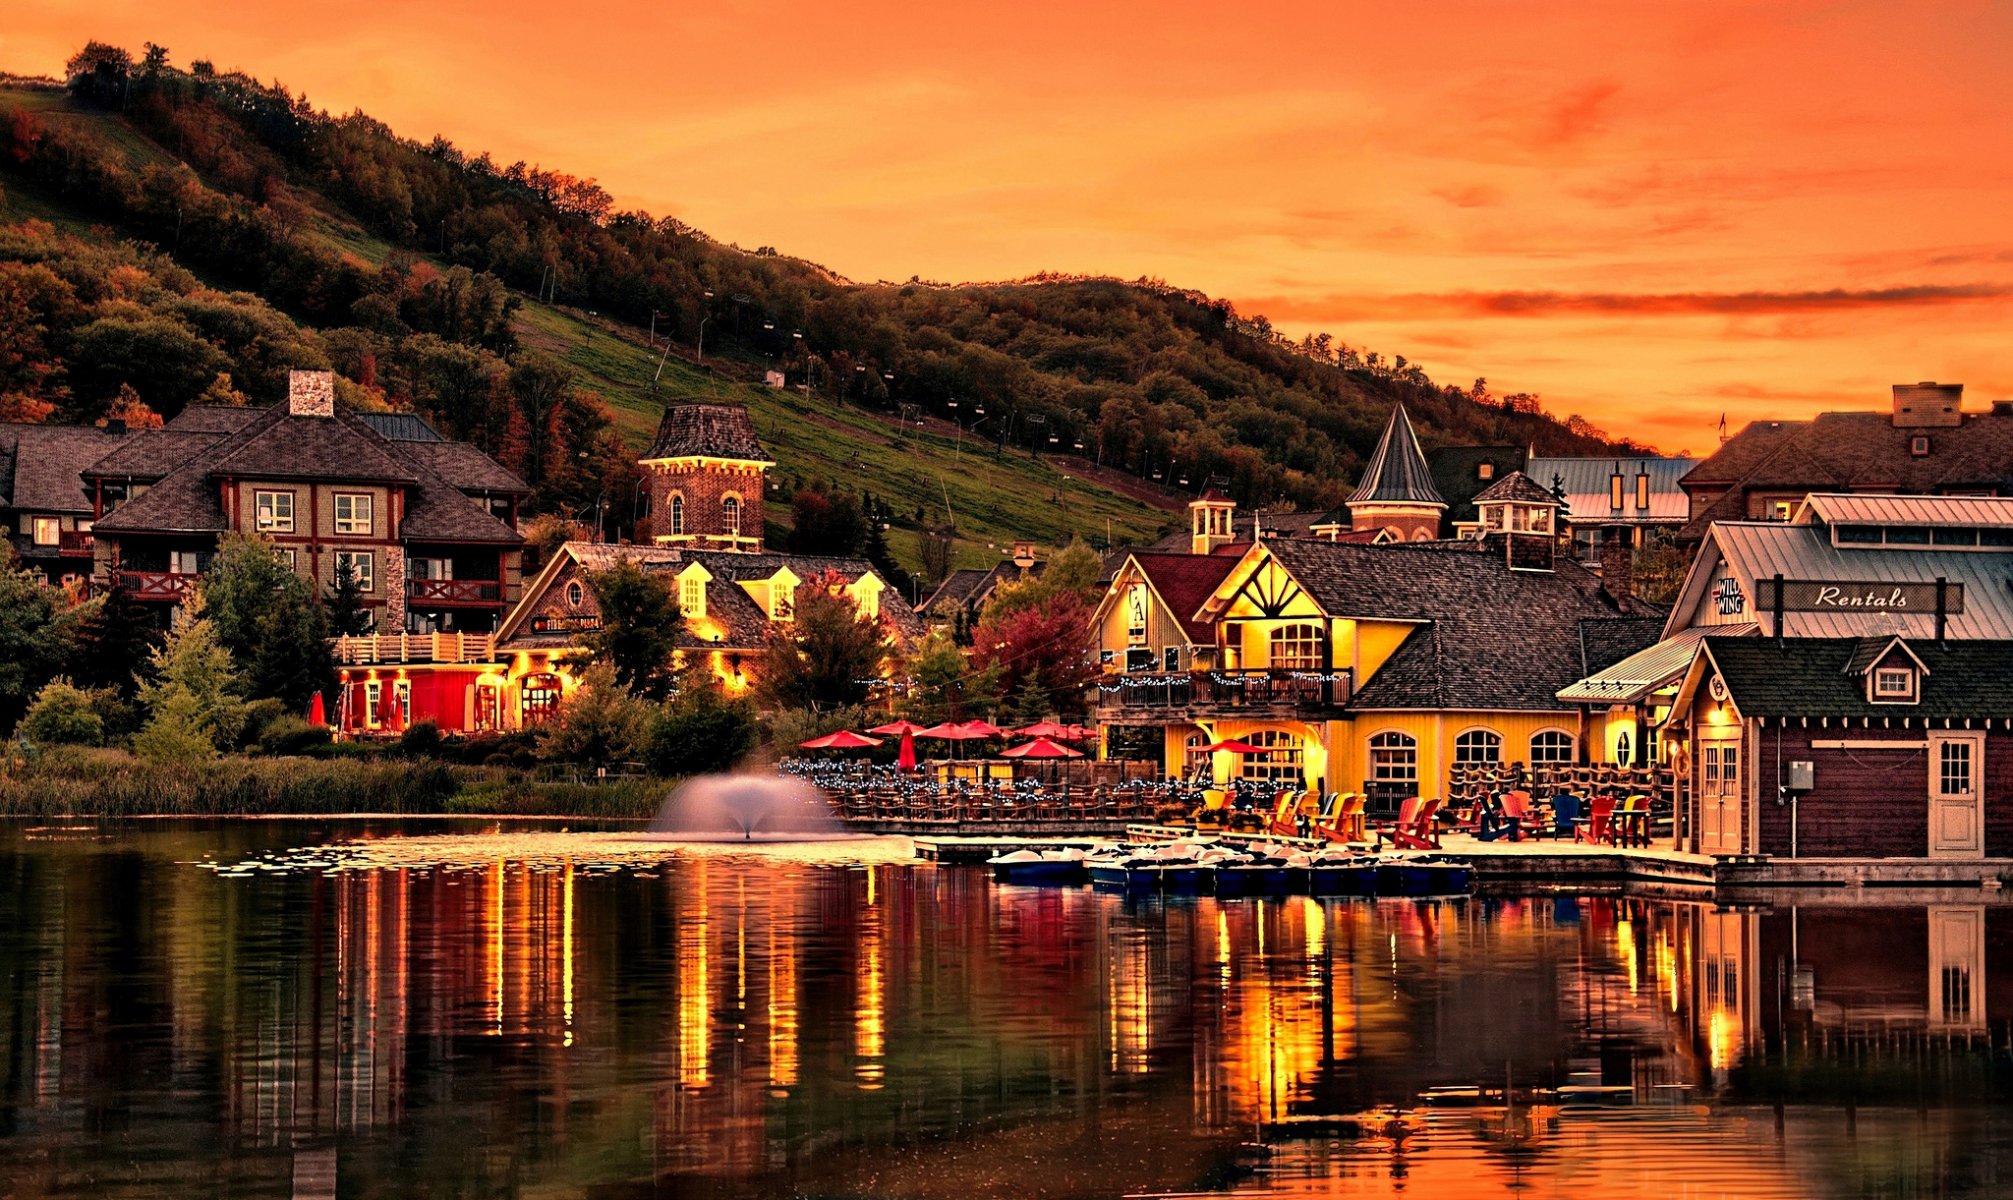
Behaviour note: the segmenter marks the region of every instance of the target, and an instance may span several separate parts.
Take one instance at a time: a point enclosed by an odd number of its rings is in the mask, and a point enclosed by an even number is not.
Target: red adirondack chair
[[[1332,842],[1347,843],[1363,842],[1369,839],[1365,825],[1365,810],[1368,798],[1358,792],[1335,796],[1331,812],[1316,819],[1310,831],[1312,835],[1323,837]]]
[[[1415,796],[1403,802],[1395,825],[1379,830],[1380,837],[1388,841],[1394,848],[1409,849],[1437,849],[1440,845],[1437,824],[1437,814],[1442,802],[1438,799],[1423,800]]]
[[[1591,800],[1588,819],[1575,826],[1575,842],[1599,844],[1611,844],[1613,840],[1613,816],[1617,801],[1613,795],[1598,795]]]

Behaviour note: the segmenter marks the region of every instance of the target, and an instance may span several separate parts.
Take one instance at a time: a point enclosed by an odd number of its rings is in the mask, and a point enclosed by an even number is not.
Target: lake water
[[[1740,910],[1644,898],[1138,902],[1088,891],[995,887],[982,871],[917,864],[899,839],[781,848],[664,847],[621,832],[560,837],[534,826],[316,821],[133,823],[88,833],[0,829],[0,1196],[1109,1197],[1171,1194],[1382,1197],[1938,1197],[2013,1193],[2013,1118],[2007,1111],[2013,907],[1865,905]]]

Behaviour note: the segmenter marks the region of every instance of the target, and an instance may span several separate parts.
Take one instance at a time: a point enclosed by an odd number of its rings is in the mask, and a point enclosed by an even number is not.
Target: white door
[[[1929,736],[1929,843],[1928,856],[1948,858],[1978,858],[1983,856],[1982,799],[1983,733],[1942,733]]]
[[[1739,853],[1741,849],[1740,827],[1743,786],[1740,741],[1736,738],[1702,739],[1700,743],[1698,769],[1698,804],[1700,815],[1700,851],[1706,853]]]
[[[1929,941],[1928,1021],[1932,1028],[1979,1030],[1985,1029],[1985,933],[1983,908],[1933,907],[1927,910]]]

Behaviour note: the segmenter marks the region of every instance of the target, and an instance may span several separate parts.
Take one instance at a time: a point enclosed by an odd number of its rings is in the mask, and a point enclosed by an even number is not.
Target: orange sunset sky
[[[327,109],[364,108],[412,138],[443,133],[462,147],[596,177],[624,204],[676,215],[724,240],[802,255],[855,279],[990,280],[1049,270],[1157,276],[1227,298],[1293,332],[1324,328],[1351,343],[1420,361],[1437,380],[1543,393],[1548,407],[1672,449],[1708,449],[1716,423],[1882,404],[1891,381],[1962,380],[1972,403],[2013,395],[2006,334],[2012,309],[2013,5],[1985,3],[1451,2],[1368,4],[1011,3],[733,3],[332,0],[310,6],[222,0],[9,0],[0,28],[0,68],[52,74],[85,38],[166,44],[179,66],[198,56],[282,81]]]

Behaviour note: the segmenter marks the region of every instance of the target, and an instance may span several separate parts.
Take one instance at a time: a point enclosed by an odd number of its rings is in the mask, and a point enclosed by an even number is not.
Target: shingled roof
[[[655,438],[643,457],[647,460],[692,457],[709,457],[757,461],[768,461],[746,408],[737,405],[694,403],[674,406],[666,409]]]
[[[1688,521],[1681,531],[1686,538],[1699,539],[1712,522],[1748,519],[1745,500],[1749,491],[1847,492],[1876,488],[1910,495],[1987,490],[2013,493],[2013,414],[1994,411],[1964,414],[1957,428],[1896,427],[1887,412],[1832,412],[1805,422],[1751,423],[1683,477],[1687,489],[1704,485],[1728,487],[1728,491]],[[1928,453],[1912,453],[1914,437],[1928,437]]]
[[[284,403],[261,411],[233,431],[211,435],[205,444],[196,444],[205,434],[186,428],[150,432],[131,454],[105,456],[79,473],[147,477],[158,468],[157,483],[97,522],[96,529],[111,533],[193,532],[218,534],[231,528],[212,480],[225,474],[242,478],[374,482],[403,487],[406,497],[401,534],[408,540],[517,545],[524,539],[425,462],[406,452],[414,446],[388,441],[355,413],[337,407],[333,416],[296,415]],[[245,411],[215,408],[211,413]]]
[[[1559,506],[1563,503],[1546,488],[1541,486],[1519,470],[1504,476],[1473,497],[1473,504],[1478,506],[1485,503],[1508,502]]]
[[[1514,711],[1558,711],[1558,690],[1655,641],[1661,622],[1653,617],[1620,617],[1601,593],[1598,578],[1576,564],[1562,561],[1554,572],[1512,571],[1494,554],[1456,553],[1414,545],[1364,546],[1321,542],[1280,541],[1265,547],[1324,610],[1334,616],[1421,622],[1382,667],[1359,687],[1349,707],[1366,710],[1476,709]]]
[[[1238,564],[1238,557],[1223,555],[1163,554],[1142,552],[1131,556],[1179,623],[1192,644],[1212,644],[1213,636],[1209,621],[1198,619],[1200,611],[1215,590]]]
[[[92,426],[0,425],[0,493],[8,507],[29,513],[84,514],[93,512],[91,499],[83,484],[81,472],[95,459],[118,448],[135,435],[110,433]]]
[[[1445,501],[1436,487],[1406,409],[1400,404],[1395,406],[1376,448],[1357,487],[1348,499],[1347,504],[1395,503],[1445,506]]]
[[[1920,685],[1919,702],[1906,705],[1869,703],[1863,680],[1847,670],[1860,647],[1860,638],[1808,639],[1729,638],[1713,636],[1703,640],[1702,649],[1725,682],[1736,710],[1744,717],[1989,718],[2013,718],[2013,641],[1907,642],[1906,646],[1929,670]]]
[[[488,492],[506,495],[528,495],[531,489],[524,481],[471,443],[439,440],[435,441],[400,441],[397,446],[405,456],[425,465],[451,484],[465,492]]]

